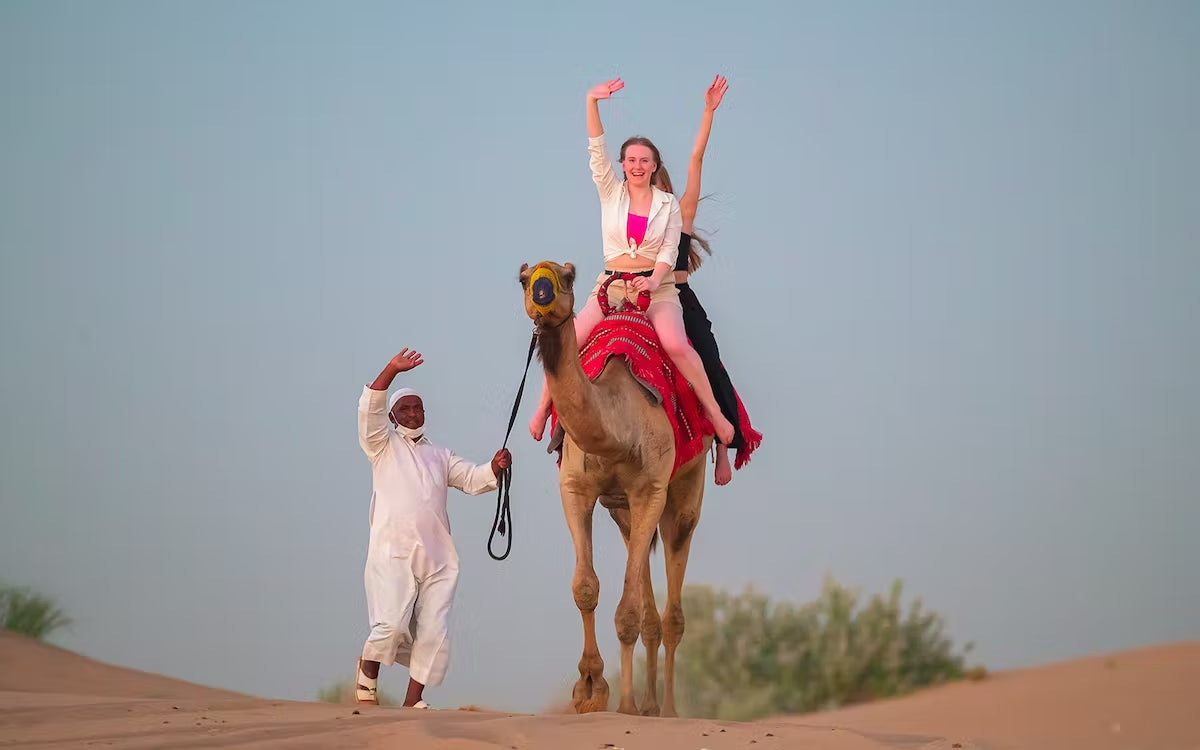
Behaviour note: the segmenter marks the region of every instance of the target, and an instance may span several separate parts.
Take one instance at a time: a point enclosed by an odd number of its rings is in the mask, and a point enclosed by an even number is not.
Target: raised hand
[[[413,369],[423,363],[423,359],[419,352],[414,351],[410,352],[406,347],[403,350],[392,358],[389,364],[396,372],[405,372]]]
[[[725,77],[717,75],[712,83],[705,93],[705,106],[708,111],[715,111],[721,102],[724,95],[728,89],[727,81]]]
[[[612,94],[624,87],[624,82],[617,78],[598,85],[589,90],[587,97],[592,100],[598,100],[610,98]]]

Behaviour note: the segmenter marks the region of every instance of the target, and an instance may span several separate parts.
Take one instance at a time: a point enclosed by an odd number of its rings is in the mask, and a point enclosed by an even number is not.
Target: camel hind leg
[[[662,639],[665,651],[664,666],[664,689],[662,716],[677,717],[674,688],[676,650],[683,637],[685,626],[681,597],[693,533],[699,521],[704,489],[704,466],[702,462],[685,475],[677,476],[669,490],[668,500],[660,524],[667,575],[667,602],[662,618]]]
[[[666,499],[666,488],[662,485],[655,487],[653,481],[629,494],[631,528],[622,595],[615,613],[614,622],[621,651],[621,689],[618,711],[627,714],[639,713],[633,693],[633,663],[634,647],[640,635],[643,606],[643,582],[648,576],[650,544],[658,526]]]
[[[658,658],[662,637],[662,628],[654,593],[648,556],[642,578],[642,604],[641,638],[645,651],[645,692],[639,712],[644,716],[658,716],[660,712],[657,694]],[[629,509],[625,508],[610,508],[610,514],[619,528],[628,548],[631,530],[631,519]],[[651,540],[651,550],[656,545],[657,533]]]

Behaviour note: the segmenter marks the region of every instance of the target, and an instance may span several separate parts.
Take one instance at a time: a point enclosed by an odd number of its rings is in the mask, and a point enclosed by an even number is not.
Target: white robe
[[[369,515],[370,533],[364,579],[371,632],[361,653],[364,660],[409,667],[411,677],[426,686],[438,686],[445,677],[449,655],[449,619],[458,578],[458,557],[451,536],[446,504],[449,486],[474,496],[497,488],[497,479],[489,463],[477,465],[422,437],[415,442],[397,432],[388,421],[386,391],[376,391],[366,386],[360,398],[358,410],[359,441],[372,466],[372,496]]]

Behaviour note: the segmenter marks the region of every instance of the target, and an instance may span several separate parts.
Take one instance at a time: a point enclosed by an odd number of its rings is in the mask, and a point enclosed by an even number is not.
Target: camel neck
[[[549,390],[559,421],[584,452],[602,455],[613,453],[619,441],[609,432],[597,386],[588,379],[581,366],[574,325],[560,325],[553,328],[539,329],[538,346]]]

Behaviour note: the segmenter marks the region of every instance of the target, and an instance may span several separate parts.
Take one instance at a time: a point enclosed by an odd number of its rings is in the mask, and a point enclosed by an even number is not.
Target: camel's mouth
[[[529,298],[536,313],[540,316],[545,317],[551,313],[559,296],[559,279],[553,270],[544,266],[540,266],[535,269],[528,282]]]
[[[534,279],[531,288],[531,298],[534,304],[540,308],[544,308],[550,305],[555,301],[556,295],[555,282],[551,276],[543,275]]]

